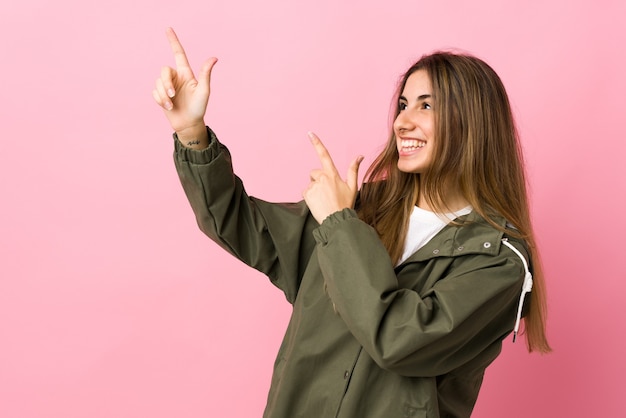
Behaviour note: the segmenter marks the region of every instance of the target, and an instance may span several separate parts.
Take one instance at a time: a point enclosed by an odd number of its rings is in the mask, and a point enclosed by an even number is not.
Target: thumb
[[[202,66],[198,78],[198,86],[201,90],[206,92],[210,92],[210,82],[212,70],[215,64],[217,63],[218,59],[214,57],[212,57],[205,62]]]
[[[356,192],[358,188],[358,172],[360,165],[364,158],[363,156],[358,156],[351,164],[348,170],[346,181],[347,184],[352,191]]]

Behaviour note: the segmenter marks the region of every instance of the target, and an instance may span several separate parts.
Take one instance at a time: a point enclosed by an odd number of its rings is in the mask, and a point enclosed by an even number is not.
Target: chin
[[[397,166],[398,170],[404,173],[406,173],[419,174],[423,172],[423,169],[420,167],[411,166],[400,163],[398,163]]]

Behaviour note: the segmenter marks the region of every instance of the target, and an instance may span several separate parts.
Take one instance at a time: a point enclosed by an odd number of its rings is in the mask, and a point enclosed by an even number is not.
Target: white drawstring
[[[517,254],[522,261],[526,272],[523,284],[519,302],[517,315],[513,333],[513,342],[515,342],[517,334],[519,330],[524,300],[526,294],[531,292],[533,284],[532,275],[529,270],[528,264],[526,260],[518,250],[506,239],[502,239],[502,243],[508,247],[516,254]]]

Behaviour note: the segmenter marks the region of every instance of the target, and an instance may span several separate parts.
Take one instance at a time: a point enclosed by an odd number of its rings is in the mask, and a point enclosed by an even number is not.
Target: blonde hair
[[[493,220],[494,216],[502,216],[517,229],[504,231],[526,242],[530,251],[534,282],[529,310],[524,319],[528,351],[551,352],[545,333],[546,306],[544,277],[531,223],[522,151],[506,91],[499,77],[487,63],[473,56],[446,52],[437,52],[421,57],[401,78],[395,97],[396,103],[394,117],[399,114],[398,99],[410,75],[419,70],[425,70],[431,82],[435,106],[435,133],[434,150],[429,167],[421,174],[401,172],[397,167],[398,155],[395,136],[392,129],[389,141],[367,171],[359,201],[358,212],[360,217],[375,228],[393,260],[397,262],[402,253],[410,214],[421,193],[433,210],[440,213],[449,212],[445,195],[450,188],[457,189],[478,214],[497,229],[504,230]]]

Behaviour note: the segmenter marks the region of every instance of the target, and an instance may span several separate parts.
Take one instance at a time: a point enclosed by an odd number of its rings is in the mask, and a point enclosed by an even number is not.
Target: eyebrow
[[[432,95],[430,94],[424,94],[419,96],[418,95],[417,101],[420,101],[432,98]],[[401,95],[399,98],[399,100],[403,100],[408,102],[409,101],[405,97]]]

